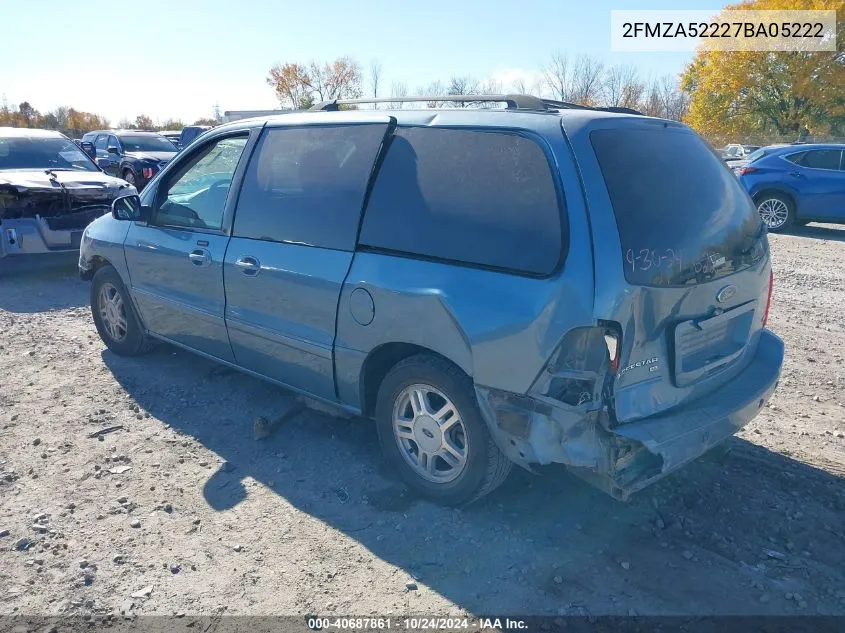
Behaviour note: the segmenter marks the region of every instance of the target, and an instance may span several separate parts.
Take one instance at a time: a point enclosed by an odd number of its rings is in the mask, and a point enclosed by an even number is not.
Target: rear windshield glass
[[[46,169],[88,171],[98,171],[98,169],[87,155],[74,143],[70,140],[65,138],[42,138],[14,137],[12,138],[0,138],[0,170],[11,169]]]
[[[681,129],[618,129],[594,130],[590,136],[608,191],[619,230],[626,277],[630,283],[645,285],[681,285],[698,283],[725,276],[754,263],[762,256],[764,247],[762,223],[748,196],[737,179],[694,133]]]
[[[121,136],[120,141],[123,145],[125,151],[130,152],[176,152],[176,147],[168,139],[162,136],[144,135],[136,136]]]

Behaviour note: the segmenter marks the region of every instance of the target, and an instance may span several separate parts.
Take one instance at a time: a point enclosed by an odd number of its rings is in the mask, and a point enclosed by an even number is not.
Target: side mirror
[[[81,149],[89,156],[94,157],[96,154],[93,144],[91,142],[83,141],[80,144]]]
[[[95,161],[98,167],[99,167],[104,170],[111,164],[111,160],[107,158],[96,158]]]
[[[107,152],[110,154],[118,155],[119,153],[119,149],[113,146],[112,146],[107,148]]]
[[[112,216],[117,220],[132,221],[144,220],[144,211],[140,199],[138,195],[130,195],[118,198],[112,202],[111,209]]]

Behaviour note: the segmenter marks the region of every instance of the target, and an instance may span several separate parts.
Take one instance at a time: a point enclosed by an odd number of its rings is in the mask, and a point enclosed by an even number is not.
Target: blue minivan
[[[777,386],[784,350],[782,341],[765,327],[773,288],[767,236],[753,203],[733,175],[695,133],[680,123],[522,96],[472,97],[475,102],[503,102],[504,108],[349,110],[327,101],[310,111],[235,122],[210,130],[167,165],[138,196],[122,197],[84,232],[79,264],[81,277],[91,280],[92,317],[105,344],[116,354],[139,355],[152,340],[165,341],[374,421],[385,457],[409,486],[436,503],[461,504],[483,496],[503,481],[514,463],[527,469],[558,462],[621,500],[720,444],[757,415]]]

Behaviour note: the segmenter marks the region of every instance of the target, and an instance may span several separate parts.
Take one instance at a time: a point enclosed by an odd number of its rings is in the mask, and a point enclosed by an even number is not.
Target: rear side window
[[[290,242],[339,250],[354,250],[356,236],[365,193],[375,160],[387,129],[387,124],[355,124],[339,126],[311,126],[267,129],[260,140],[248,167],[238,201],[233,233],[237,237],[270,241]]]
[[[803,153],[799,159],[794,162],[807,168],[815,169],[838,170],[840,166],[841,154],[840,150],[811,150]]]
[[[590,137],[608,192],[619,231],[626,277],[630,283],[648,285],[681,285],[698,283],[728,275],[757,261],[763,254],[761,220],[739,181],[694,133],[681,129],[616,128],[592,131]]]
[[[463,263],[511,270],[534,275],[547,275],[554,271],[563,256],[561,208],[548,159],[537,142],[515,133],[431,128],[401,128],[393,137],[373,188],[361,230],[360,242],[362,246]]]

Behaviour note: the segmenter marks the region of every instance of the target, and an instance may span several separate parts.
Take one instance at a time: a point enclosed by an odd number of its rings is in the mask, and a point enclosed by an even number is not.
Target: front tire
[[[101,338],[110,350],[121,356],[133,356],[145,352],[149,346],[147,337],[136,314],[128,293],[117,271],[111,266],[107,265],[99,269],[92,278],[91,293],[91,306],[94,323]]]
[[[513,466],[495,444],[480,413],[471,379],[445,359],[423,354],[402,360],[388,372],[379,389],[376,407],[376,422],[380,442],[386,458],[410,488],[431,501],[445,505],[459,505],[473,501],[491,492],[503,482]]]
[[[787,197],[781,194],[775,193],[765,193],[758,196],[755,201],[759,213],[768,230],[775,233],[784,231],[791,227],[795,221],[795,211],[793,202]]]

